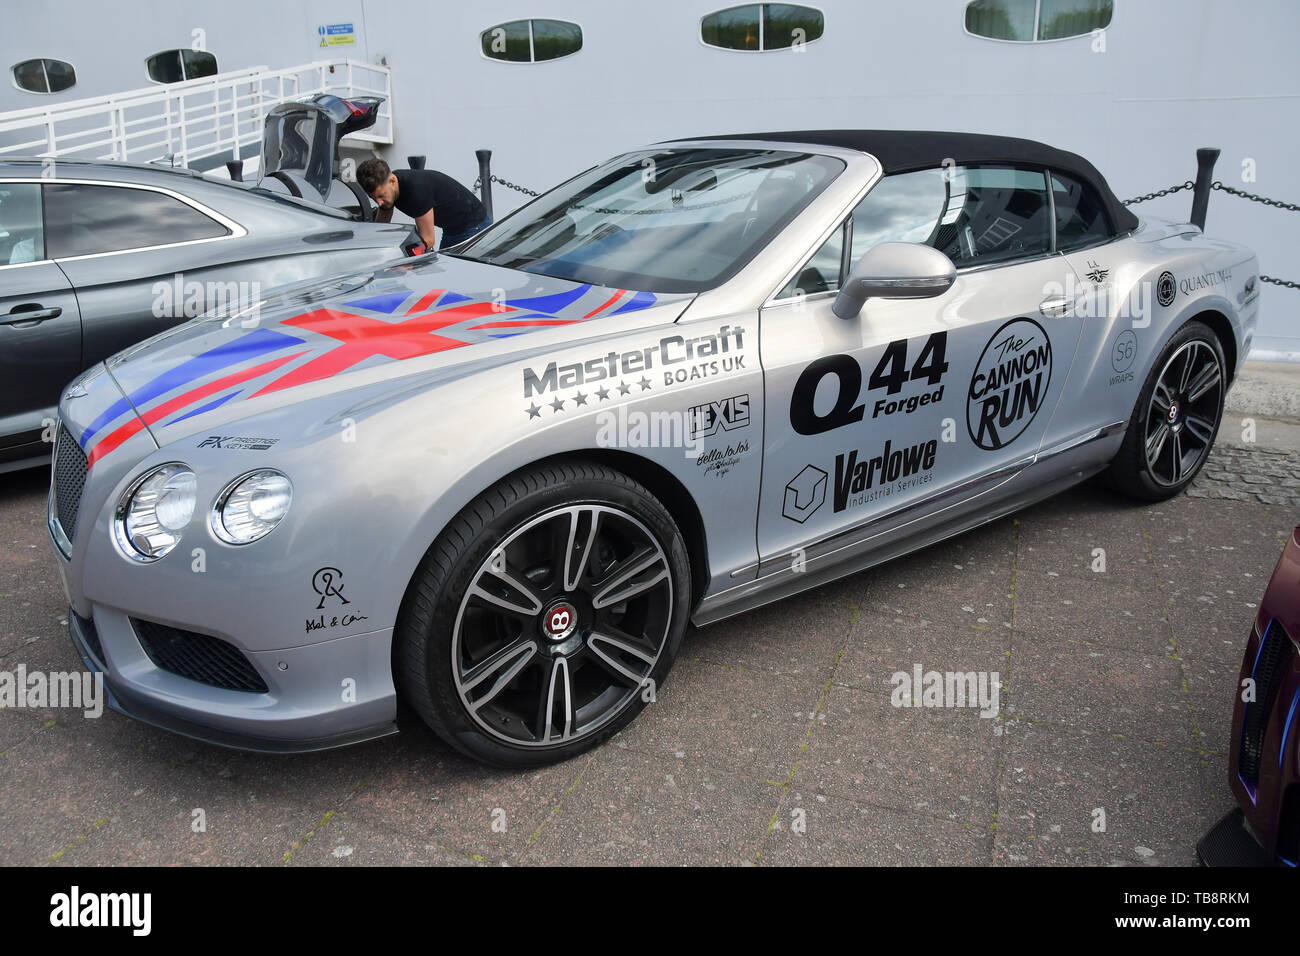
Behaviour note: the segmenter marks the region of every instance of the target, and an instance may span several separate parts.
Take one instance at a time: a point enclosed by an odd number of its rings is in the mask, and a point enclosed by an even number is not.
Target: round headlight
[[[292,500],[292,487],[287,476],[272,470],[261,470],[241,477],[227,487],[217,499],[212,516],[212,528],[218,538],[230,544],[239,545],[251,543],[270,533],[286,515]]]
[[[115,531],[119,546],[124,554],[138,560],[151,561],[160,558],[172,550],[179,541],[183,530],[192,518],[196,504],[197,486],[195,474],[186,465],[173,462],[158,467],[147,473],[130,487],[120,501],[116,512]]]

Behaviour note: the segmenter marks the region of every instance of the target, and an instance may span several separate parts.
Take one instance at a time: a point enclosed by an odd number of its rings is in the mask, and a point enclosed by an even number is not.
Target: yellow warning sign
[[[350,46],[356,43],[354,27],[353,23],[343,23],[339,24],[327,24],[318,26],[317,31],[320,38],[320,47]]]

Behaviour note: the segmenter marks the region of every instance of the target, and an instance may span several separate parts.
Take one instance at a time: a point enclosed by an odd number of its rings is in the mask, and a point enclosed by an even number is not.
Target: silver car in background
[[[217,743],[266,751],[312,750],[393,733],[399,695],[453,747],[488,762],[520,768],[566,758],[611,736],[656,696],[691,621],[700,626],[863,569],[993,520],[1099,473],[1139,501],[1177,495],[1200,469],[1218,432],[1225,394],[1251,343],[1259,297],[1254,253],[1186,224],[1136,220],[1086,159],[1030,141],[955,133],[815,131],[672,141],[621,155],[558,186],[460,247],[267,297],[255,314],[217,314],[182,326],[96,365],[64,392],[48,514],[77,650],[104,677],[114,708],[155,725]]]
[[[224,303],[284,284],[370,266],[401,257],[413,238],[408,227],[358,222],[328,206],[205,177],[189,170],[143,165],[31,159],[0,161],[0,472],[49,460],[56,402],[64,386],[77,374],[132,344]]]

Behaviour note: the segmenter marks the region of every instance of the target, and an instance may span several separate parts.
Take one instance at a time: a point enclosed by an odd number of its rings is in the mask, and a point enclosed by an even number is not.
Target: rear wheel
[[[1124,441],[1107,474],[1112,486],[1141,500],[1164,500],[1181,492],[1191,483],[1207,458],[1221,423],[1226,387],[1225,363],[1222,349],[1214,332],[1201,322],[1190,322],[1174,335],[1150,373],[1134,409]]]
[[[395,636],[395,665],[404,693],[426,722],[449,743],[471,756],[499,765],[525,767],[566,759],[612,736],[652,700],[675,658],[686,624],[690,584],[689,565],[682,536],[669,513],[645,488],[618,472],[593,463],[574,462],[545,467],[504,480],[465,509],[434,543],[407,591]]]

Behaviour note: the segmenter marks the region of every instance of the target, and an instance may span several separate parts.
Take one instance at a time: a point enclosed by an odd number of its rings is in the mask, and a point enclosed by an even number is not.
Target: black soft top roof
[[[1037,166],[1060,170],[1092,186],[1105,206],[1117,232],[1127,232],[1137,227],[1138,219],[1114,195],[1102,174],[1082,156],[1031,140],[983,134],[935,131],[882,130],[807,130],[690,137],[691,139],[758,140],[797,143],[844,148],[871,154],[880,162],[886,174],[940,167],[947,158],[959,164],[1000,163]]]

